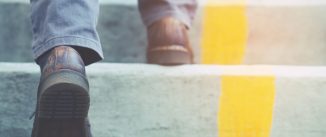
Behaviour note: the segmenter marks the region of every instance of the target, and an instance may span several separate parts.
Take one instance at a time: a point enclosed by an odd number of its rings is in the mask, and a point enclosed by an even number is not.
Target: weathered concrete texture
[[[32,73],[21,71],[5,72],[1,71],[0,74],[0,80],[1,78],[0,87],[0,137],[28,137],[30,134],[32,121],[29,120],[29,116],[34,110],[36,96],[37,83],[39,78],[37,73]]]
[[[291,136],[302,137],[324,137],[326,132],[326,120],[324,117],[326,114],[325,88],[326,90],[326,67],[320,67],[258,66],[203,66],[197,65],[173,67],[165,67],[152,65],[130,64],[96,64],[87,68],[91,89],[91,105],[90,116],[92,127],[95,137],[154,137],[216,137],[218,132],[217,121],[219,96],[220,92],[220,75],[255,75],[257,76],[276,75],[276,94],[273,123],[272,137],[287,137]],[[0,115],[0,137],[25,137],[29,136],[32,125],[32,121],[28,121],[28,116],[33,112],[35,103],[37,84],[39,75],[37,66],[32,64],[10,64],[0,63]]]
[[[200,67],[174,67],[170,68],[166,67],[142,65],[115,65],[102,64],[91,66],[88,70],[91,88],[91,96],[92,100],[91,104],[90,117],[92,123],[92,127],[95,137],[122,137],[126,136],[143,137],[196,137],[200,136],[211,137],[215,137],[217,132],[216,114],[218,106],[218,95],[219,79],[214,75],[209,75],[209,73],[200,73]],[[38,78],[38,66],[29,64],[0,64],[0,80],[5,82],[0,82],[0,137],[27,137],[30,133],[32,122],[28,120],[28,116],[33,112],[34,108]],[[199,73],[193,74],[194,70]]]
[[[141,20],[137,7],[128,5],[101,5],[100,10],[101,8],[98,27],[100,38],[101,36],[101,41],[103,48],[105,59],[104,61],[115,62],[145,62],[145,54],[147,42],[146,39],[146,29]]]
[[[325,5],[291,6],[250,6],[247,8],[247,12],[249,24],[249,33],[248,42],[245,60],[245,64],[284,64],[307,65],[326,65],[326,13],[326,5]]]
[[[0,2],[0,57],[0,61],[9,61],[20,62],[33,61],[31,53],[31,38],[32,40],[31,31],[31,27],[29,16],[29,6],[25,4],[17,3],[4,3]]]
[[[118,71],[101,73],[90,76],[93,81],[92,100],[92,107],[90,115],[92,120],[93,130],[96,137],[125,137],[129,136],[140,137],[196,137],[202,136],[209,137],[216,137],[217,130],[216,126],[217,106],[219,81],[216,76],[202,75],[195,75],[182,73],[183,68],[171,73],[168,71],[174,69],[159,69],[159,71],[151,71],[159,67],[140,66],[142,67],[126,66],[129,70],[123,69]],[[115,66],[102,66],[102,68],[111,69]],[[134,67],[135,71],[127,71],[133,69]],[[99,78],[98,74],[103,74]]]
[[[276,81],[276,95],[274,115],[273,126],[271,137],[326,137],[326,100],[325,102],[326,94],[326,81],[325,77],[287,77],[285,78],[281,78]]]

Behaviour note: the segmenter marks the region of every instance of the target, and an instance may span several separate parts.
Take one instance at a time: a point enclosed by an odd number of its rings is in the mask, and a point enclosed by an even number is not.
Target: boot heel
[[[57,72],[50,75],[41,83],[40,88],[40,96],[38,110],[38,118],[64,119],[82,119],[87,117],[90,103],[89,91],[89,87],[88,82],[85,77],[77,72],[69,70],[63,70],[58,72]]]
[[[155,64],[171,66],[176,65],[188,64],[192,64],[193,63],[192,58],[190,54],[186,52],[183,52],[171,50],[164,50],[166,51],[161,51],[149,52],[147,56],[148,63],[151,64]]]

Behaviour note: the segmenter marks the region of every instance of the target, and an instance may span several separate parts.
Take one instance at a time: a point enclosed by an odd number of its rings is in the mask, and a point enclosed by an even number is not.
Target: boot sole
[[[69,137],[86,137],[84,129],[85,120],[87,117],[90,104],[89,90],[88,81],[84,76],[77,72],[69,70],[62,70],[48,76],[40,85],[40,95],[38,105],[38,111],[39,125],[39,131],[38,135],[41,137],[50,137],[54,136]]]
[[[164,51],[153,51],[148,53],[147,56],[147,62],[150,64],[156,64],[168,66],[180,65],[187,64],[192,64],[193,62],[193,60],[191,56],[188,52],[184,52],[171,50],[166,50]]]

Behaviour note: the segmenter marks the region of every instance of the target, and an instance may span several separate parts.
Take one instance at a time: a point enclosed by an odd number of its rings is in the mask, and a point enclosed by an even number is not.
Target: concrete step
[[[171,67],[137,64],[96,64],[87,68],[91,91],[91,103],[90,116],[94,137],[218,137],[254,137],[326,137],[326,99],[326,67],[269,66],[220,66],[194,65]],[[29,114],[33,112],[36,101],[36,91],[39,78],[39,69],[36,65],[28,63],[0,63],[0,137],[27,137],[30,133],[32,121],[28,120]]]
[[[191,31],[191,37],[197,63],[212,64],[269,64],[292,65],[326,65],[326,56],[325,58],[326,46],[325,34],[326,26],[326,4],[324,0],[287,0],[283,1],[279,0],[249,0],[246,2],[243,0],[200,0],[200,7]],[[105,62],[116,62],[141,63],[145,62],[146,36],[145,28],[140,19],[136,4],[136,0],[127,0],[123,1],[115,0],[101,0],[101,11],[98,28],[102,42],[105,55]],[[31,42],[31,29],[30,25],[28,0],[0,0],[0,25],[5,27],[0,27],[0,48],[6,50],[0,50],[0,61],[11,62],[26,62],[33,61],[30,48]]]

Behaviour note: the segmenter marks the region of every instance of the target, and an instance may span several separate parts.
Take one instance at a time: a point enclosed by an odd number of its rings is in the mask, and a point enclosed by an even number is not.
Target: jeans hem
[[[61,36],[59,37],[55,37],[48,40],[44,43],[43,44],[33,45],[33,54],[34,60],[35,60],[46,52],[55,47],[63,45],[70,46],[75,46],[85,48],[89,50],[91,50],[98,54],[95,55],[96,60],[87,60],[87,57],[81,57],[87,61],[85,62],[90,62],[87,64],[90,64],[100,60],[104,58],[102,48],[100,42],[91,39],[78,36]],[[93,57],[92,57],[93,59],[95,58]]]
[[[158,21],[166,17],[173,17],[177,19],[178,20],[179,20],[187,26],[187,28],[190,28],[191,24],[191,19],[185,16],[179,12],[177,12],[173,10],[162,10],[162,12],[157,12],[157,14],[151,14],[151,16],[148,16],[144,18],[144,23],[147,27],[151,26],[154,22]]]

